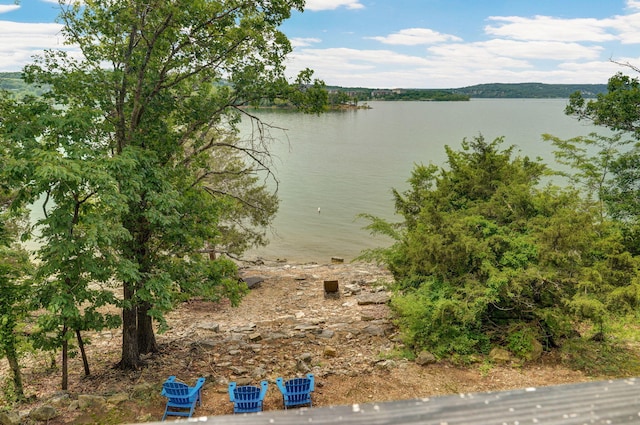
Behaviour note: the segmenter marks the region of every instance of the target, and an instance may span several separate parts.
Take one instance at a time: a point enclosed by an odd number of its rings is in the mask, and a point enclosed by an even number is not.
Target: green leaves
[[[116,303],[123,308],[124,332],[122,367],[139,367],[139,353],[155,350],[151,319],[163,324],[163,314],[187,294],[216,299],[226,297],[237,303],[244,292],[236,279],[236,266],[225,258],[212,261],[201,252],[208,249],[238,256],[249,247],[265,243],[264,230],[277,211],[277,198],[261,180],[263,171],[269,175],[270,159],[264,135],[254,140],[239,140],[236,127],[243,112],[238,106],[280,97],[308,111],[321,111],[326,103],[325,86],[306,69],[295,82],[288,82],[284,74],[285,57],[292,47],[278,27],[295,9],[302,10],[304,0],[247,1],[243,0],[110,1],[89,1],[60,6],[65,43],[78,46],[83,56],[74,58],[61,50],[49,50],[24,70],[26,81],[46,88],[42,98],[11,99],[5,94],[0,99],[0,146],[9,160],[0,165],[1,181],[18,192],[12,201],[16,209],[43,199],[44,216],[37,223],[40,239],[38,275],[42,282],[35,301],[50,312],[42,316],[41,335],[49,338],[51,348],[66,341],[68,332],[114,325],[113,317],[99,314],[101,306]],[[123,286],[124,299],[117,302],[107,286],[114,282]]]
[[[640,102],[640,84],[637,78],[632,78],[621,73],[618,73],[608,80],[608,92],[604,94],[599,94],[596,99],[587,101],[578,93],[573,94],[565,112],[570,115],[574,115],[581,119],[587,119],[598,125],[607,127],[615,131],[625,131],[633,134],[636,139],[640,136],[640,119],[637,112],[637,106]]]
[[[447,148],[448,168],[416,166],[410,181],[411,187],[402,194],[396,192],[396,211],[404,217],[402,225],[393,225],[374,217],[369,229],[395,236],[397,242],[388,249],[377,251],[396,277],[399,290],[392,301],[406,342],[417,349],[426,348],[441,356],[486,352],[491,344],[512,348],[515,354],[527,358],[529,350],[552,346],[569,335],[572,321],[587,321],[601,325],[611,310],[634,306],[637,302],[635,284],[628,285],[638,275],[635,260],[624,254],[619,229],[602,217],[589,199],[583,198],[577,190],[537,185],[548,169],[538,161],[513,156],[513,147],[501,150],[502,138],[489,143],[479,137],[464,143],[460,152]],[[593,186],[602,180],[603,170],[589,166],[577,178]],[[579,164],[585,154],[567,142],[566,161]],[[605,144],[600,157],[605,164],[615,139],[597,139]]]

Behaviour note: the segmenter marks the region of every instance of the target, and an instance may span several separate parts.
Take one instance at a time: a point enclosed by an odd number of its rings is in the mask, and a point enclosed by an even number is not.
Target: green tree
[[[305,70],[292,85],[284,77],[284,58],[292,48],[278,27],[294,9],[302,10],[304,0],[247,1],[181,0],[171,2],[118,0],[106,3],[92,0],[68,6],[60,2],[65,42],[78,46],[83,54],[78,60],[62,51],[50,51],[24,70],[27,83],[48,88],[43,100],[29,98],[13,103],[6,99],[4,137],[16,140],[17,153],[32,165],[14,169],[14,174],[29,183],[38,156],[32,152],[44,151],[43,164],[61,162],[33,185],[24,185],[22,202],[30,202],[53,187],[61,191],[41,225],[48,228],[43,234],[59,261],[44,274],[57,272],[60,282],[53,292],[63,291],[68,278],[70,285],[85,284],[95,277],[83,274],[81,260],[74,257],[90,235],[93,251],[87,255],[96,262],[106,251],[119,261],[109,263],[108,273],[123,285],[122,310],[123,331],[121,368],[136,368],[141,365],[140,354],[157,350],[153,320],[164,326],[163,313],[171,308],[178,292],[201,293],[212,298],[227,297],[236,303],[242,293],[233,263],[223,257],[210,262],[201,252],[207,245],[232,247],[231,233],[220,226],[245,210],[231,203],[234,191],[228,190],[206,170],[225,170],[232,165],[210,167],[213,162],[238,160],[218,151],[231,149],[255,165],[245,168],[252,171],[267,163],[268,153],[261,140],[220,140],[221,135],[232,133],[244,112],[242,105],[257,104],[263,99],[287,98],[306,111],[321,111],[327,98],[320,81],[311,81],[311,73]],[[71,229],[89,222],[97,224],[99,214],[106,220],[95,236]],[[244,195],[254,189],[255,180],[233,177],[236,186],[250,185]],[[274,210],[263,191],[264,210],[258,224]],[[81,325],[74,319],[62,325],[62,341],[69,330]],[[51,229],[63,222],[68,230],[64,238]],[[96,182],[87,170],[95,165],[101,178]],[[78,299],[55,303],[68,306]],[[36,112],[37,107],[49,112],[43,115]],[[237,243],[232,249],[239,251],[243,247]],[[17,115],[15,109],[31,112]]]
[[[33,269],[30,260],[26,251],[16,244],[19,227],[16,215],[10,216],[7,211],[10,199],[9,193],[3,190],[0,194],[0,355],[6,358],[10,367],[16,399],[20,400],[24,399],[24,394],[19,359],[20,346],[23,342],[21,328],[22,322],[30,311],[28,301],[31,294],[31,286],[30,275]]]
[[[565,110],[568,115],[573,115],[582,120],[588,120],[599,126],[603,126],[615,131],[621,131],[631,133],[637,140],[640,135],[640,117],[637,112],[637,108],[640,103],[640,83],[637,78],[630,77],[621,73],[618,73],[609,79],[607,86],[607,92],[598,94],[595,99],[585,99],[580,91],[575,92],[570,96],[570,100]]]
[[[580,187],[587,199],[598,203],[601,217],[604,219],[609,212],[605,201],[611,196],[610,191],[614,189],[614,172],[619,166],[617,162],[624,151],[628,150],[628,146],[632,141],[622,139],[622,132],[611,136],[605,136],[593,133],[586,137],[581,136],[566,140],[547,134],[542,135],[544,140],[552,143],[555,148],[554,153],[557,162],[569,167],[569,171],[558,171],[557,174],[568,178],[571,183]]]
[[[640,147],[638,143],[640,136],[640,117],[637,111],[640,107],[640,82],[636,79],[618,72],[608,80],[607,93],[599,94],[596,99],[586,100],[579,91],[572,95],[565,112],[582,120],[587,120],[595,124],[629,136],[630,140],[618,143],[614,150],[606,160],[606,170],[609,177],[600,198],[606,206],[607,213],[623,226],[626,246],[636,256],[640,251],[640,197],[640,174],[637,170],[640,163]],[[575,166],[582,171],[589,166],[603,171],[602,164],[597,161],[587,161]],[[566,152],[577,147],[573,142],[573,147],[559,146],[561,152]],[[637,72],[640,70],[629,64],[622,64]],[[582,141],[582,146],[588,146]],[[601,154],[599,159],[605,158]]]
[[[502,138],[489,143],[480,137],[462,143],[462,151],[457,152],[447,147],[448,169],[442,169],[435,166],[416,166],[409,180],[410,187],[404,194],[394,191],[396,210],[404,219],[400,226],[373,219],[370,229],[395,237],[397,242],[389,248],[368,253],[372,257],[384,261],[396,278],[398,292],[392,301],[406,342],[417,348],[426,348],[441,356],[485,352],[494,344],[506,346],[523,355],[538,345],[552,346],[571,334],[573,321],[579,319],[601,324],[607,313],[609,289],[618,286],[627,288],[636,271],[623,263],[624,251],[616,228],[600,219],[592,203],[585,201],[576,190],[551,187],[538,188],[539,181],[548,171],[544,164],[524,157],[513,157],[513,146],[501,151]],[[638,298],[637,283],[634,287],[626,306],[636,307]],[[624,274],[627,280],[612,277],[613,273]],[[617,257],[621,264],[611,269]]]
[[[32,293],[32,308],[43,308],[45,313],[38,316],[36,329],[32,332],[36,347],[52,350],[62,349],[62,389],[68,389],[68,360],[70,352],[69,340],[76,336],[87,375],[90,371],[81,332],[117,326],[120,320],[117,316],[100,313],[100,308],[108,304],[116,304],[116,296],[107,286],[114,275],[135,269],[115,252],[114,241],[125,236],[125,230],[115,218],[119,217],[126,205],[113,175],[126,169],[120,157],[110,157],[90,127],[96,111],[76,109],[63,110],[45,99],[28,98],[21,102],[5,95],[0,103],[4,118],[1,128],[6,145],[6,159],[3,176],[8,184],[16,188],[13,204],[18,208],[41,201],[42,217],[35,224],[39,238],[38,265],[35,275],[37,284]]]
[[[251,247],[267,245],[266,230],[271,223],[277,211],[279,203],[276,193],[272,192],[260,178],[259,173],[270,173],[270,168],[268,164],[262,164],[260,168],[248,166],[241,156],[242,152],[238,147],[237,136],[233,134],[216,136],[219,146],[211,155],[200,171],[205,190],[220,202],[222,206],[218,228],[219,234],[216,240],[217,245],[209,247],[212,259],[217,252],[235,258]]]

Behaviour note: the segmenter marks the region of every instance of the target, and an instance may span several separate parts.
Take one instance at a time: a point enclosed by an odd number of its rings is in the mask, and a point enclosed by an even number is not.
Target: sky
[[[622,63],[640,67],[640,0],[307,0],[304,12],[294,12],[281,28],[292,43],[293,51],[288,58],[287,71],[291,77],[303,68],[311,68],[327,85],[376,88],[455,88],[484,83],[519,83],[523,82],[604,84],[616,71],[632,75],[636,72]],[[57,0],[0,0],[0,71],[18,71],[32,60],[32,56],[46,48],[63,48],[60,27],[55,21],[58,11]]]

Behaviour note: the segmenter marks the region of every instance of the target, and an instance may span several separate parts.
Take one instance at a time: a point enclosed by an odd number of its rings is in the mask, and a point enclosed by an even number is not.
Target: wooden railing
[[[543,424],[548,425],[617,424],[640,424],[640,379],[630,378],[616,380],[523,389],[500,392],[467,394],[390,402],[345,406],[269,411],[251,414],[216,416],[189,419],[190,421],[208,425],[256,425],[260,424],[293,425],[336,425],[341,424],[378,425],[382,424],[463,425]]]

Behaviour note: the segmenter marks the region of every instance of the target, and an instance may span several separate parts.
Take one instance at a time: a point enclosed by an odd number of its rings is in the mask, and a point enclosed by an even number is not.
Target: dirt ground
[[[262,378],[271,382],[263,410],[282,410],[282,400],[274,381],[277,376],[290,377],[303,375],[306,368],[316,376],[316,389],[313,396],[313,407],[409,399],[451,394],[490,391],[580,382],[594,379],[581,373],[564,368],[553,354],[546,354],[534,363],[521,365],[481,362],[460,368],[444,361],[423,366],[394,356],[400,344],[392,324],[388,307],[383,304],[360,305],[356,297],[381,292],[380,282],[389,278],[384,270],[371,265],[358,264],[300,265],[257,266],[243,270],[244,276],[258,276],[264,281],[249,292],[238,308],[197,300],[184,303],[167,317],[171,330],[158,336],[161,352],[145,357],[146,366],[139,371],[124,372],[113,368],[120,355],[121,332],[115,330],[93,335],[88,352],[93,374],[84,378],[79,358],[71,359],[68,399],[72,401],[80,394],[102,395],[110,402],[96,409],[80,409],[69,402],[54,404],[60,414],[48,424],[95,423],[124,423],[156,421],[162,417],[165,399],[159,395],[162,382],[171,374],[190,384],[202,375],[207,379],[203,392],[203,405],[195,410],[198,416],[224,415],[233,413],[226,390],[229,381],[258,383]],[[27,358],[24,372],[25,391],[34,401],[19,408],[23,413],[37,405],[50,404],[59,396],[60,373],[57,367],[51,368],[51,357],[40,355]],[[360,288],[360,295],[344,293],[338,300],[324,297],[323,280],[339,279],[341,287]],[[3,364],[0,372],[3,383],[8,377],[7,369]],[[301,364],[301,354],[306,354],[308,365]]]

